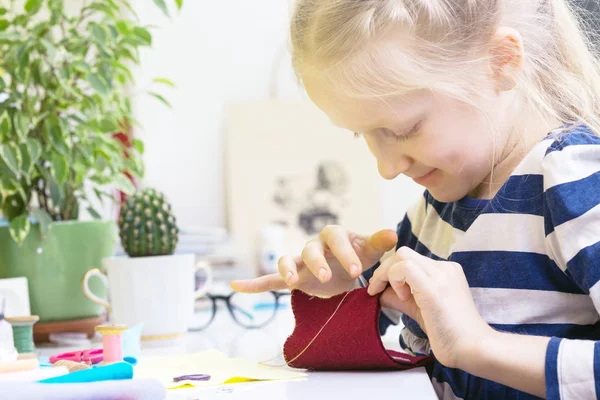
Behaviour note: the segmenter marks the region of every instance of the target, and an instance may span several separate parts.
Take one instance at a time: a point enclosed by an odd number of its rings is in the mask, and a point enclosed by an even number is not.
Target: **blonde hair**
[[[564,0],[298,0],[291,23],[292,62],[299,80],[314,74],[325,78],[330,84],[349,95],[363,97],[380,97],[397,94],[416,89],[427,89],[444,92],[466,102],[474,103],[479,80],[488,79],[475,71],[482,71],[480,62],[489,62],[489,57],[482,57],[498,26],[512,27],[520,33],[525,51],[521,72],[515,83],[524,106],[544,118],[575,124],[587,124],[595,134],[600,134],[600,65],[594,53],[591,37],[584,35],[576,13]]]

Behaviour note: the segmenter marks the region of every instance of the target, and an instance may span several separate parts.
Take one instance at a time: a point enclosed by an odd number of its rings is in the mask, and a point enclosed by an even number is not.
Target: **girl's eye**
[[[396,140],[396,142],[406,141],[407,140],[413,137],[414,137],[417,132],[418,124],[417,124],[407,132],[402,134],[397,134],[393,131],[387,128],[380,128],[379,130],[384,137]]]

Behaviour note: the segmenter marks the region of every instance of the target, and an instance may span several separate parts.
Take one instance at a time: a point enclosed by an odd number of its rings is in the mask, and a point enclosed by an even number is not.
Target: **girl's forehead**
[[[336,90],[335,85],[329,84],[317,77],[304,78],[304,86],[310,98],[331,120],[335,125],[359,132],[365,132],[388,125],[393,120],[399,120],[410,119],[421,111],[426,104],[428,93],[424,91],[417,91],[396,96],[376,97],[357,97],[345,95],[343,90]]]

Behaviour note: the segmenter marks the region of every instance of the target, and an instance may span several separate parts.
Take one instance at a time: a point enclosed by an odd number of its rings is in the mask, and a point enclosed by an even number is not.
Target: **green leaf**
[[[41,59],[35,59],[31,65],[31,76],[33,80],[34,83],[38,84],[42,87],[43,87],[47,86],[48,82],[48,78],[47,73],[43,74],[41,70],[41,66],[42,62]]]
[[[40,9],[42,5],[42,0],[27,0],[24,7],[26,12],[31,15],[33,15],[37,13]]]
[[[140,139],[133,139],[133,145],[137,150],[140,154],[143,154],[145,149],[144,144]]]
[[[126,161],[125,170],[129,173],[133,175],[135,177],[139,179],[142,179],[144,175],[144,168],[143,163],[140,157],[138,157],[132,156],[134,157],[129,157]]]
[[[29,78],[31,72],[30,68],[26,67],[21,67],[17,69],[16,77],[22,82],[26,82],[30,79]]]
[[[7,9],[3,7],[0,7],[0,15],[5,15],[7,13]]]
[[[119,62],[115,63],[115,67],[120,70],[124,72],[129,79],[129,80],[133,82],[134,81],[134,77],[129,68],[121,63],[117,63]]]
[[[40,142],[36,139],[28,138],[26,143],[27,145],[32,164],[35,164],[39,159],[41,155],[42,149]]]
[[[29,121],[26,115],[20,113],[14,116],[14,126],[18,136],[21,138],[25,138],[27,135],[29,131]]]
[[[0,115],[0,136],[9,137],[11,130],[12,123],[8,112],[6,111]]]
[[[65,182],[68,176],[69,171],[69,167],[67,159],[63,156],[58,154],[53,154],[50,161],[52,168],[53,174],[58,184],[61,185]]]
[[[157,93],[150,91],[148,91],[148,95],[149,94],[157,99],[167,106],[167,107],[172,108],[171,104],[161,95]]]
[[[28,177],[30,173],[33,166],[33,164],[27,143],[24,143],[26,142],[18,144],[22,159],[22,166],[21,168],[25,175]]]
[[[15,176],[20,177],[21,164],[22,162],[21,155],[18,147],[13,143],[7,143],[0,146],[0,158],[8,167],[14,174]]]
[[[31,188],[28,182],[24,181],[23,182],[24,185],[18,184],[17,187],[17,192],[22,202],[24,208],[28,205],[30,200],[31,200]]]
[[[24,242],[30,230],[30,222],[26,214],[23,214],[13,219],[10,223],[10,233],[13,239],[20,245]]]
[[[19,40],[21,35],[17,32],[10,30],[12,31],[4,31],[0,32],[0,43],[6,42],[11,43]]]
[[[114,183],[114,179],[111,178],[113,177],[108,176],[104,176],[96,174],[94,174],[89,178],[91,182],[101,186],[107,185],[113,183]]]
[[[85,62],[80,60],[81,61],[77,61],[71,64],[71,66],[75,71],[85,73],[87,74],[91,69],[89,65]]]
[[[67,66],[64,66],[58,70],[58,77],[60,78],[59,81],[64,82],[65,82],[69,81],[70,77],[70,72]]]
[[[104,61],[99,64],[98,69],[101,75],[105,82],[109,83],[108,84],[109,89],[112,89],[112,78],[113,76],[111,63],[107,61]]]
[[[20,45],[16,52],[17,62],[19,63],[19,67],[23,69],[27,69],[29,66],[30,52],[28,48],[24,45]]]
[[[58,205],[62,202],[64,197],[64,193],[62,189],[53,178],[51,178],[47,180],[47,186],[49,189],[50,193],[50,197],[54,205]]]
[[[103,196],[112,200],[113,198],[112,196],[102,191],[97,188],[93,188],[93,190],[98,200],[101,204],[104,204],[104,201]]]
[[[69,148],[66,142],[65,138],[63,134],[64,131],[62,126],[53,118],[49,118],[45,121],[44,128],[44,136],[45,142],[49,144],[60,153],[66,156],[69,152]]]
[[[5,173],[0,175],[0,192],[2,192],[5,196],[8,195],[16,193],[18,184],[19,184],[14,178],[7,176],[9,175]]]
[[[179,11],[182,8],[183,4],[183,0],[175,0],[176,5]]]
[[[0,31],[3,31],[7,29],[10,24],[7,19],[0,19]]]
[[[118,131],[118,127],[114,121],[109,119],[102,119],[99,124],[100,130],[104,133],[115,133]]]
[[[98,220],[102,219],[102,217],[94,208],[90,207],[88,207],[87,210],[90,215],[95,219]]]
[[[52,43],[47,40],[43,38],[40,41],[44,47],[48,56],[51,62],[54,58],[56,53],[56,48]]]
[[[91,30],[92,36],[99,42],[97,43],[104,44],[106,41],[106,36],[107,38],[106,32],[104,28],[98,24],[91,24]]]
[[[108,29],[112,38],[113,42],[117,40],[119,36],[119,32],[118,31],[114,25],[108,25]]]
[[[103,96],[107,95],[109,91],[108,86],[108,85],[99,74],[95,73],[88,73],[87,76],[87,80],[90,84],[94,90]]]
[[[35,25],[31,30],[34,36],[40,38],[46,34],[51,28],[50,22],[48,21],[44,21]]]
[[[104,4],[98,3],[93,3],[86,7],[86,9],[92,9],[94,10],[103,12],[110,16],[115,16],[114,10],[110,7]]]
[[[153,0],[155,4],[156,5],[157,5],[166,16],[169,16],[169,13],[166,4],[164,0]]]
[[[135,63],[137,64],[138,62],[137,52],[134,52],[128,48],[122,48],[119,53],[119,57],[121,57],[130,60]]]
[[[130,195],[134,193],[135,192],[135,188],[133,184],[126,175],[122,174],[118,175],[114,181],[115,186],[122,192],[128,195]]]
[[[152,80],[154,81],[152,82],[164,84],[169,86],[175,88],[175,84],[170,80],[166,78],[162,77],[158,77]]]
[[[128,21],[120,20],[116,22],[116,27],[119,32],[120,33],[125,36],[129,34],[130,30],[129,24]]]
[[[43,238],[44,238],[48,230],[49,226],[53,221],[49,214],[48,214],[46,210],[39,208],[34,208],[31,212],[32,216],[36,219],[39,224],[40,228],[40,232]]]
[[[36,128],[40,122],[46,118],[46,117],[51,113],[47,111],[40,114],[36,115],[31,124],[29,125],[32,126],[34,127],[32,128]]]
[[[17,26],[26,26],[29,20],[31,19],[29,15],[20,15],[13,19],[12,24],[12,25]]]
[[[133,34],[138,38],[143,45],[150,46],[152,45],[152,36],[149,31],[145,28],[141,27],[135,27],[133,30]]]

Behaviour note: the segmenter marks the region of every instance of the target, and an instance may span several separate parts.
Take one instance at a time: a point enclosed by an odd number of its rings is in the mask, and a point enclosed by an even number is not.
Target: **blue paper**
[[[121,362],[105,366],[100,367],[69,373],[69,374],[43,380],[39,381],[39,383],[51,384],[58,383],[77,383],[92,382],[114,380],[118,380],[133,379],[133,366],[130,364],[125,362]]]

